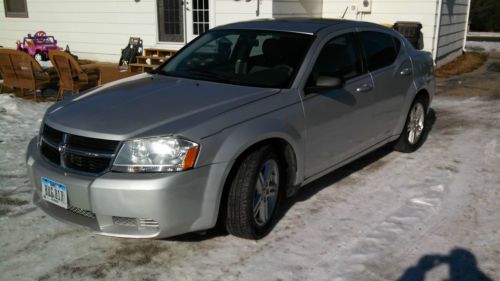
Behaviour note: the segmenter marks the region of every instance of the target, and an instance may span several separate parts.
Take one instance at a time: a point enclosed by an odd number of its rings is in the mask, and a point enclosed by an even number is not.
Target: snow
[[[27,143],[38,131],[43,113],[48,108],[49,104],[36,103],[16,98],[12,95],[2,94],[0,97],[0,156],[0,188],[1,194],[16,192],[27,193],[30,189],[25,181],[26,170],[24,162],[24,156]],[[23,200],[31,196],[23,196]]]
[[[466,41],[466,43],[465,47],[467,51],[472,51],[491,52],[500,52],[500,42],[479,41]]]
[[[301,280],[416,280],[426,274],[427,280],[477,280],[482,273],[493,279],[500,279],[500,155],[500,99],[491,97],[461,97],[437,95],[432,106],[433,127],[424,145],[414,154],[402,154],[383,148],[306,186],[297,195],[286,202],[282,216],[272,232],[260,241],[244,240],[210,231],[205,235],[191,234],[164,240],[136,240],[99,236],[82,227],[67,225],[49,217],[30,203],[30,187],[25,174],[24,153],[29,140],[37,134],[42,116],[49,103],[38,103],[0,94],[0,226],[0,280]],[[468,278],[451,279],[465,269]]]

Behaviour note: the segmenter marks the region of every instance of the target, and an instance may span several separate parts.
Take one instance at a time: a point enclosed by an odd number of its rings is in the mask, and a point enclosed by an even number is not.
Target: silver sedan
[[[53,105],[45,114],[39,136],[31,141],[27,155],[28,172],[34,189],[34,202],[48,214],[63,221],[86,226],[101,234],[120,237],[159,238],[213,228],[218,221],[229,233],[243,238],[258,239],[266,235],[274,224],[281,204],[286,196],[291,196],[302,186],[388,143],[393,143],[396,150],[411,153],[421,145],[426,128],[426,118],[434,93],[433,63],[430,53],[415,50],[407,40],[395,31],[370,23],[339,20],[303,19],[281,19],[237,23],[215,28],[199,37],[154,71],[98,87]]]

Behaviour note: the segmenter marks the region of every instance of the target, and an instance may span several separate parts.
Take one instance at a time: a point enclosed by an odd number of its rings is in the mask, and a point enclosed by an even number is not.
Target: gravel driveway
[[[287,202],[282,217],[270,235],[258,242],[239,239],[213,231],[204,235],[192,234],[165,240],[138,240],[102,237],[80,227],[66,225],[48,217],[31,203],[30,187],[25,174],[24,153],[28,140],[36,134],[41,117],[48,104],[37,104],[4,94],[0,95],[0,264],[0,280],[294,280],[493,280],[500,280],[500,74],[487,66],[500,61],[492,55],[485,66],[473,73],[439,81],[439,90],[432,107],[431,117],[432,129],[425,143],[415,154],[402,154],[383,148],[307,186]]]

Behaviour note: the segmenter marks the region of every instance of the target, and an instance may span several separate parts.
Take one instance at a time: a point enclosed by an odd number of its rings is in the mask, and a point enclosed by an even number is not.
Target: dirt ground
[[[435,72],[436,77],[440,77],[444,78],[471,72],[483,65],[487,58],[486,54],[482,52],[466,52],[453,60],[437,69]]]
[[[213,231],[203,235],[191,234],[164,240],[135,240],[99,236],[83,228],[63,224],[49,217],[32,205],[29,184],[25,175],[23,153],[29,139],[36,134],[41,117],[48,104],[35,104],[29,101],[0,95],[0,155],[4,155],[0,162],[0,280],[301,280],[351,280],[355,281],[386,280],[416,281],[431,280],[500,280],[500,55],[493,53],[481,68],[469,74],[438,80],[438,93],[433,103],[429,120],[432,127],[424,145],[414,154],[402,154],[383,148],[306,186],[294,197],[288,200],[277,224],[271,234],[259,241],[242,240]]]
[[[500,73],[500,53],[494,52],[496,53],[490,53],[487,61],[477,70],[473,72],[446,78],[439,78],[437,86],[438,86],[437,91],[439,95],[469,97],[476,96],[496,98],[499,98],[500,90],[499,86],[500,84],[498,80]]]

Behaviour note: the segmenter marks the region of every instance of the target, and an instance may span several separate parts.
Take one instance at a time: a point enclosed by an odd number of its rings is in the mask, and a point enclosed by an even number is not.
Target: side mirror
[[[342,86],[343,84],[343,80],[337,77],[335,77],[323,75],[324,76],[319,76],[316,81],[315,85],[311,85],[306,87],[305,89],[305,93],[308,94],[313,93],[317,93],[325,90],[337,88]]]

